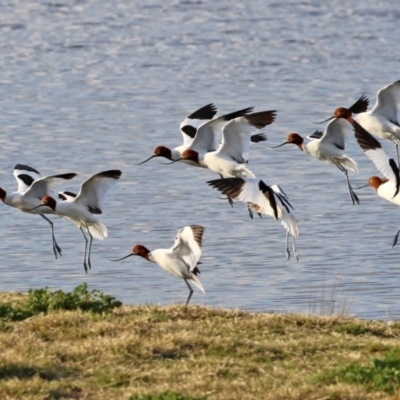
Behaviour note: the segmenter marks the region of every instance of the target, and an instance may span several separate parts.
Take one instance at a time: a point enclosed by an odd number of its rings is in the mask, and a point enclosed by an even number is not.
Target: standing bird
[[[390,158],[379,142],[357,122],[353,121],[352,123],[357,141],[362,149],[368,157],[374,163],[377,168],[386,178],[380,178],[376,176],[370,177],[367,185],[361,187],[369,186],[373,188],[379,196],[394,204],[400,206],[400,197],[399,193],[400,185],[400,178],[399,169],[393,158]],[[400,231],[399,229],[393,241],[393,246],[396,245]]]
[[[68,219],[78,226],[84,238],[85,242],[83,264],[85,272],[91,268],[90,254],[93,237],[99,240],[102,240],[107,237],[107,228],[99,220],[96,214],[102,214],[106,194],[114,183],[121,177],[122,172],[119,170],[108,170],[94,175],[84,181],[81,185],[79,193],[74,198],[74,194],[70,192],[64,192],[59,195],[66,200],[57,202],[52,196],[44,196],[42,199],[42,204],[33,209],[44,208],[49,208],[56,214],[61,217]],[[88,240],[83,229],[85,227],[90,239],[88,248]]]
[[[131,256],[140,256],[148,261],[156,263],[163,269],[184,280],[189,290],[189,294],[185,302],[185,306],[188,304],[194,291],[188,281],[190,281],[204,293],[204,289],[200,281],[197,276],[200,272],[197,266],[201,257],[202,247],[202,240],[204,228],[198,225],[190,225],[179,229],[176,236],[174,245],[169,249],[158,249],[151,251],[144,246],[140,244],[135,245],[132,250],[132,253],[120,259],[112,261],[120,261]]]
[[[295,244],[295,239],[299,234],[297,223],[297,219],[293,208],[289,202],[286,195],[278,185],[267,186],[262,180],[255,178],[227,178],[214,180],[207,182],[211,187],[215,188],[224,194],[234,199],[246,204],[257,213],[272,216],[276,220],[280,219],[282,224],[287,232],[286,237],[286,245],[285,249],[288,261],[290,258],[290,253],[288,247],[289,234],[292,238],[293,252],[297,260],[299,259]]]
[[[373,108],[369,111],[359,113],[359,114],[353,118],[368,132],[381,138],[391,141],[396,146],[397,163],[399,166],[399,151],[398,147],[400,143],[400,125],[397,114],[400,109],[400,80],[389,84],[379,90],[377,94],[377,99]],[[345,109],[342,107],[337,109],[336,108],[334,115],[335,117]],[[348,111],[356,112],[349,109]]]
[[[39,215],[48,222],[51,230],[52,246],[54,255],[57,260],[58,255],[62,255],[61,249],[57,243],[54,234],[53,222],[43,214],[54,214],[53,210],[47,209],[34,210],[32,209],[41,204],[41,199],[45,196],[51,194],[51,189],[64,180],[69,180],[76,176],[76,173],[71,173],[49,176],[41,178],[39,172],[35,169],[26,165],[18,164],[14,167],[14,175],[18,183],[18,191],[8,194],[4,189],[0,188],[0,198],[4,204],[14,207],[24,212]]]
[[[345,139],[348,132],[351,128],[351,126],[345,118],[336,118],[328,123],[324,133],[320,139],[314,139],[307,143],[304,143],[304,139],[296,133],[290,133],[287,138],[286,142],[271,148],[276,148],[291,143],[297,145],[300,150],[326,163],[336,166],[345,176],[348,187],[349,195],[354,206],[356,201],[359,205],[359,200],[352,188],[349,181],[347,169],[358,172],[357,165],[355,161],[344,154],[345,146]]]

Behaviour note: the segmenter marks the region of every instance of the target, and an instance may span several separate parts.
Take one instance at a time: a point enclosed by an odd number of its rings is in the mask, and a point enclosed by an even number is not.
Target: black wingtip
[[[258,143],[263,141],[267,141],[267,135],[265,133],[261,133],[259,134],[255,134],[251,136],[251,142],[254,143]]]
[[[213,118],[217,112],[217,108],[216,107],[213,103],[210,103],[205,106],[197,110],[187,117],[190,119],[209,120]]]
[[[254,107],[250,107],[230,113],[223,116],[224,120],[228,121],[234,119],[238,117],[241,117],[253,111]]]
[[[308,137],[311,139],[311,138],[314,139],[321,139],[322,135],[323,137],[324,132],[317,130],[314,133]]]
[[[275,110],[267,110],[269,111],[264,111],[250,114],[245,116],[251,125],[258,129],[261,129],[275,121],[277,111]]]
[[[17,164],[16,166],[15,164],[14,170],[23,170],[36,173],[39,174],[40,174],[37,170],[29,166],[21,164]]]
[[[394,196],[393,194],[393,198],[396,197],[399,192],[400,188],[400,172],[398,167],[394,159],[389,159],[389,164],[392,170],[395,175],[396,179],[396,190]]]
[[[67,180],[73,179],[77,174],[75,173],[68,173],[64,174],[61,174],[54,177],[61,178]]]
[[[262,193],[267,194],[268,194],[268,199],[273,210],[275,219],[276,221],[278,218],[278,212],[277,205],[275,197],[275,193],[272,188],[267,185],[261,180],[259,182],[259,189]]]
[[[351,123],[354,129],[356,139],[363,151],[373,150],[375,149],[382,148],[382,147],[378,140],[376,139],[358,123],[354,120],[353,119]]]
[[[104,171],[96,175],[99,176],[106,177],[118,180],[121,177],[122,173],[120,170],[107,170],[109,171]]]
[[[355,114],[361,113],[367,111],[369,104],[369,100],[367,96],[363,95],[348,109],[353,113],[357,113]]]
[[[218,190],[227,196],[232,199],[237,199],[241,192],[242,188],[246,181],[242,178],[224,178],[222,179],[218,179],[206,182],[208,185]]]

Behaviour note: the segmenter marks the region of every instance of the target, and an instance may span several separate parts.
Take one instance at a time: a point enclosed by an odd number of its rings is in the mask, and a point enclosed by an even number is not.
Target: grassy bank
[[[70,294],[60,292],[55,295],[47,290],[33,291],[28,295],[0,293],[0,399],[124,399],[137,400],[236,399],[400,399],[400,324],[389,325],[379,322],[367,322],[345,317],[314,317],[298,315],[264,314],[191,306],[186,309],[179,304],[167,307],[147,306],[121,306],[112,298],[97,292],[91,292],[83,285]]]

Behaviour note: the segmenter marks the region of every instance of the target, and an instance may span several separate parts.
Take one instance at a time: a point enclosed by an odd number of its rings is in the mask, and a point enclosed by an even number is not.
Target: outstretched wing
[[[214,117],[217,112],[217,109],[213,103],[211,103],[197,110],[182,121],[180,125],[180,129],[183,136],[183,146],[188,147],[192,142],[197,132],[197,128],[205,122],[205,121],[210,120]]]
[[[352,113],[356,113],[356,114],[364,112],[366,112],[368,108],[369,102],[368,96],[362,95],[353,105],[349,107],[349,109]]]
[[[382,88],[378,91],[376,104],[373,109],[374,111],[378,111],[379,113],[387,118],[394,123],[399,124],[397,116],[397,111],[400,107],[400,80],[388,85]]]
[[[276,219],[281,219],[281,223],[290,234],[296,237],[298,234],[297,220],[293,208],[290,204],[286,195],[279,186],[275,185],[270,187],[261,180],[256,178],[228,178],[213,180],[206,183],[217,189],[229,197],[244,203],[249,206],[258,213],[268,215]]]
[[[400,185],[399,169],[394,159],[390,157],[382,147],[379,141],[374,137],[359,124],[355,121],[352,122],[356,139],[362,149],[370,160],[374,163],[376,167],[389,181],[393,185],[394,195],[395,197],[399,191]]]
[[[243,163],[247,161],[247,157],[251,142],[251,137],[255,131],[261,129],[275,121],[276,111],[272,110],[273,111],[265,111],[242,116],[243,117],[238,117],[226,123],[222,131],[222,142],[217,151],[219,153],[227,156],[239,163]]]
[[[111,188],[121,176],[122,172],[119,170],[107,170],[109,171],[104,171],[92,176],[84,181],[81,186],[80,191],[73,201],[78,204],[82,204],[88,207],[89,211],[94,214],[101,214],[106,195]]]
[[[190,271],[194,272],[199,261],[201,256],[202,248],[202,240],[204,229],[202,226],[196,225],[185,226],[185,227],[178,230],[173,247],[171,249],[172,253],[178,257],[183,259],[190,269]]]
[[[323,135],[320,140],[320,143],[328,143],[333,145],[341,150],[345,150],[345,143],[347,135],[351,132],[351,125],[346,119],[342,118],[333,118],[328,124]]]
[[[64,180],[69,180],[75,177],[77,175],[74,173],[68,173],[64,174],[57,175],[44,177],[34,181],[26,191],[24,195],[28,197],[30,196],[42,199],[45,195],[52,195],[51,191],[55,186],[59,184]]]
[[[222,136],[222,129],[227,122],[238,117],[240,117],[252,111],[253,107],[249,107],[244,109],[233,112],[214,119],[206,122],[198,127],[197,133],[191,145],[190,144],[190,149],[197,151],[199,153],[203,154],[207,152],[216,150],[220,144]]]
[[[18,165],[15,165],[13,173],[16,179],[18,184],[18,189],[16,190],[20,193],[21,193],[25,192],[31,185],[35,180],[40,179],[40,173],[36,170],[33,168],[26,165],[20,164],[16,164]]]

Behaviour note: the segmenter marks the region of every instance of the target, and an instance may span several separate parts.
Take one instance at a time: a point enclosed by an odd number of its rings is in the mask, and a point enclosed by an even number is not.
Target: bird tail
[[[90,232],[90,233],[95,239],[102,240],[106,238],[108,234],[106,226],[100,222],[96,222],[96,223],[89,225],[88,228]]]
[[[297,219],[291,214],[286,214],[286,215],[283,219],[282,217],[281,223],[284,227],[292,236],[297,237],[298,237],[299,233],[298,227],[297,224]]]
[[[198,289],[200,289],[204,294],[205,292],[205,291],[200,281],[197,277],[196,275],[192,274],[191,273],[191,277],[190,279]]]
[[[347,156],[342,156],[340,160],[340,164],[344,167],[351,170],[355,172],[359,172],[358,171],[357,163],[354,160]]]

